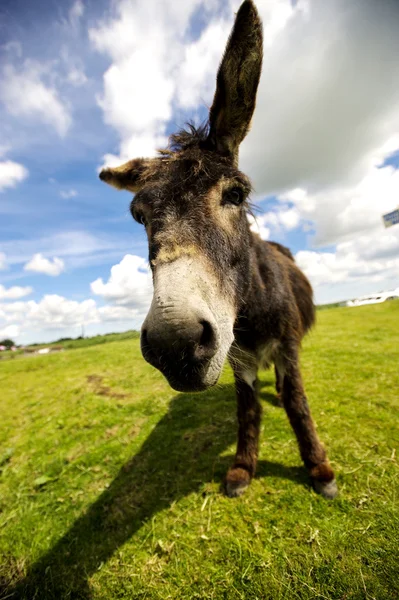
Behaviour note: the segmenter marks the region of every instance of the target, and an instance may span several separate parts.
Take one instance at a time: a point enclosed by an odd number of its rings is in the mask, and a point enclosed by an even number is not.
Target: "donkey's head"
[[[101,179],[119,189],[126,189],[136,193],[130,207],[133,217],[145,226],[149,244],[149,259],[153,273],[154,289],[153,301],[141,331],[141,345],[144,358],[164,374],[173,388],[182,391],[202,390],[216,383],[233,339],[233,327],[239,309],[248,290],[250,265],[249,250],[250,236],[247,218],[247,201],[251,183],[238,169],[238,149],[248,130],[254,109],[262,62],[262,25],[252,0],[245,0],[239,9],[217,77],[217,87],[207,126],[198,130],[192,127],[171,137],[169,147],[154,159],[135,159],[117,168],[105,169],[100,174]]]

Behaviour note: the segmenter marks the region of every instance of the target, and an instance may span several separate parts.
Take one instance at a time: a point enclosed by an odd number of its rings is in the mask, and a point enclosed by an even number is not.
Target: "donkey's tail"
[[[316,319],[316,312],[313,297],[313,291],[310,283],[307,278],[299,268],[294,264],[290,274],[291,284],[301,318],[304,333],[310,330],[314,324]]]

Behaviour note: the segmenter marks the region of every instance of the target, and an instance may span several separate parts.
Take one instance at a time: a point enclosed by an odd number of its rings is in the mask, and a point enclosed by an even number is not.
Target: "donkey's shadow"
[[[72,526],[69,530],[28,572],[24,579],[6,592],[6,598],[53,600],[92,598],[88,580],[95,571],[113,555],[115,551],[134,535],[146,521],[175,501],[192,492],[200,490],[204,483],[211,481],[222,482],[227,468],[233,458],[219,455],[236,440],[234,388],[229,385],[216,388],[200,395],[180,394],[172,399],[167,414],[161,419],[145,441],[137,454],[122,467],[113,482]],[[306,482],[306,475],[303,468],[286,467],[277,463],[261,461],[258,470],[260,476],[271,475],[294,480],[301,483]]]

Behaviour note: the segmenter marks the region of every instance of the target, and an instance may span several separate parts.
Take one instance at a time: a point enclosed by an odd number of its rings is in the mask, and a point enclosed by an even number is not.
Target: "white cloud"
[[[350,270],[356,266],[356,257],[344,254],[340,254],[333,252],[319,252],[304,250],[298,252],[296,256],[296,260],[298,264],[308,276],[314,285],[318,285],[326,283],[345,281],[349,274]]]
[[[352,186],[338,186],[312,194],[298,189],[289,192],[281,197],[282,201],[289,200],[293,201],[302,218],[310,220],[314,223],[316,234],[314,240],[314,244],[321,246],[331,245],[346,239],[350,239],[355,235],[383,231],[382,214],[395,209],[399,204],[399,170],[389,166],[382,168],[373,167],[362,179]]]
[[[185,110],[211,104],[214,91],[216,73],[240,0],[233,0],[229,6],[219,0],[187,0],[183,3],[161,3],[156,0],[133,4],[124,0],[115,3],[115,15],[112,20],[101,23],[89,30],[89,36],[95,48],[111,58],[112,63],[104,75],[104,90],[98,101],[103,110],[105,122],[117,130],[121,138],[120,156],[105,155],[105,164],[112,165],[118,161],[137,156],[153,156],[157,148],[166,145],[165,131],[176,107]],[[260,3],[265,16],[265,43],[270,45],[292,15],[293,11],[289,0],[265,1]],[[193,17],[199,9],[209,23],[198,38],[190,42],[187,34]],[[186,120],[182,115],[179,126]]]
[[[57,256],[64,259],[68,258],[68,265],[72,268],[94,264],[119,258],[132,246],[131,236],[111,236],[106,234],[94,235],[86,231],[72,230],[43,236],[38,238],[34,237],[27,239],[16,239],[2,242],[1,247],[7,256],[7,262],[11,265],[29,262],[33,255],[39,253],[45,256]],[[141,245],[146,247],[146,242],[144,240],[135,244],[136,247]]]
[[[299,226],[301,219],[300,211],[296,207],[282,206],[275,210],[260,214],[255,214],[255,217],[250,215],[249,218],[250,226],[251,230],[259,234],[262,239],[266,240],[270,238],[271,234],[275,235],[279,233],[293,230]]]
[[[9,325],[4,328],[0,329],[0,338],[3,339],[12,339],[16,338],[19,334],[20,332],[20,328],[16,325]]]
[[[81,301],[71,300],[56,294],[44,296],[39,302],[31,301],[0,302],[0,327],[13,326],[18,327],[20,332],[20,340],[37,340],[40,333],[40,339],[53,339],[58,336],[76,334],[77,328],[83,326],[92,328],[93,333],[118,328],[126,329],[131,328],[139,328],[148,310],[152,296],[152,282],[147,261],[140,257],[126,254],[120,262],[112,267],[109,279],[105,283],[100,277],[90,285],[93,293],[101,297],[107,303],[103,306],[98,306],[94,298]],[[0,286],[0,301],[2,296]]]
[[[266,224],[268,222],[267,217],[265,219],[265,215],[257,215],[254,218],[252,215],[248,215],[248,220],[250,224],[250,229],[254,232],[258,234],[263,240],[268,240],[270,237],[271,231],[270,227],[267,227]]]
[[[283,210],[279,210],[277,214],[282,227],[289,231],[297,228],[300,222],[300,214],[298,210],[294,207],[292,208],[287,208]]]
[[[106,122],[113,125],[123,134],[127,131],[142,133],[148,129],[152,130],[158,129],[159,125],[169,120],[172,116],[171,103],[173,92],[173,84],[162,71],[155,52],[146,56],[146,49],[137,50],[134,56],[126,58],[111,66],[104,76],[104,82],[105,92],[103,97],[100,101],[100,105],[103,109]],[[151,73],[151,77],[147,77],[147,73]]]
[[[297,253],[295,258],[298,264],[305,272],[314,286],[318,301],[324,302],[348,298],[364,293],[383,290],[398,286],[399,276],[399,230],[390,229],[359,236],[351,240],[339,243],[334,252],[321,252],[302,250]]]
[[[264,47],[266,54],[278,36],[284,29],[292,18],[299,13],[305,16],[309,14],[309,4],[307,0],[300,0],[295,4],[289,0],[257,0],[256,4],[263,20],[263,27]],[[233,2],[233,7],[238,8],[239,3]]]
[[[10,148],[10,145],[6,144],[0,144],[0,157],[2,157],[9,152]]]
[[[142,314],[146,313],[150,305],[152,297],[152,280],[147,260],[138,256],[127,254],[119,263],[111,268],[111,273],[108,282],[104,283],[102,277],[91,283],[91,289],[94,294],[101,296],[106,300],[117,305],[131,308]]]
[[[21,298],[32,293],[33,289],[28,286],[26,287],[14,286],[10,288],[6,288],[0,284],[0,300],[17,299]]]
[[[61,190],[60,192],[60,196],[64,199],[69,199],[77,196],[77,191],[74,189],[70,189],[68,190]]]
[[[76,67],[74,67],[69,70],[67,77],[67,81],[71,84],[76,87],[79,87],[85,84],[88,80],[87,76],[83,70]]]
[[[76,29],[78,26],[80,21],[83,16],[85,8],[83,3],[82,0],[75,0],[69,11],[69,22],[73,29]]]
[[[264,24],[265,48],[263,73],[252,130],[242,150],[242,166],[252,175],[258,192],[264,195],[304,186],[313,190],[336,181],[357,178],[369,164],[370,154],[383,145],[399,123],[399,68],[393,59],[399,52],[399,39],[395,34],[396,10],[393,3],[383,12],[373,5],[354,0],[350,7],[342,0],[327,4],[306,0],[259,0],[258,5]],[[138,5],[122,0],[115,4],[117,13],[113,19],[90,30],[89,35],[94,47],[111,57],[112,63],[104,75],[104,92],[100,100],[105,121],[117,129],[126,148],[126,141],[146,135],[152,142],[141,147],[137,142],[134,155],[154,152],[156,139],[164,134],[174,103],[183,108],[196,108],[200,103],[211,104],[216,71],[239,1],[232,0],[229,12],[222,3],[189,0],[182,5],[167,6],[153,0]],[[186,35],[191,18],[200,7],[209,24],[195,41],[187,43]]]
[[[8,187],[14,187],[26,178],[28,174],[28,170],[22,165],[10,160],[0,162],[0,191]]]
[[[84,85],[89,81],[85,70],[91,67],[87,62],[87,57],[81,52],[76,52],[76,48],[74,48],[75,40],[76,39],[72,38],[73,42],[62,46],[60,53],[61,64],[57,74],[61,79],[64,82],[75,87],[80,87]],[[72,29],[72,34],[78,33],[79,19],[73,26],[70,20],[66,24],[66,34],[71,40],[71,27]]]
[[[217,67],[233,15],[231,10],[230,19],[215,17],[220,10],[221,3],[215,0],[187,0],[183,3],[161,3],[156,0],[133,4],[124,0],[115,3],[115,17],[111,20],[100,24],[88,32],[95,49],[111,57],[112,63],[104,75],[104,90],[98,101],[104,113],[104,120],[118,131],[121,139],[120,158],[110,154],[105,157],[105,163],[110,164],[137,156],[153,156],[156,149],[166,144],[165,130],[172,117],[175,104],[184,108],[197,106],[200,101],[207,101],[214,81]],[[196,42],[187,45],[187,33],[192,17],[200,6],[202,14],[208,16],[211,23]],[[211,17],[217,18],[213,23]]]
[[[8,303],[9,304],[0,304],[0,321],[9,322],[17,326],[22,330],[33,330],[67,328],[76,326],[87,323],[98,322],[98,316],[96,304],[94,300],[90,299],[79,302],[73,300],[69,300],[59,295],[54,294],[52,295],[45,295],[40,302],[32,301]]]
[[[155,156],[157,148],[164,148],[167,143],[167,137],[162,135],[157,135],[145,132],[127,138],[123,140],[120,146],[120,155],[106,154],[102,165],[98,170],[100,170],[105,167],[112,167],[119,166],[124,161],[134,157],[148,157]]]
[[[177,101],[182,108],[196,108],[200,102],[207,101],[209,105],[214,92],[215,84],[216,69],[223,53],[229,31],[229,24],[226,20],[218,19],[217,21],[211,22],[209,26],[205,29],[197,40],[185,46],[184,51],[184,58],[182,63],[179,67],[177,79]]]
[[[136,137],[155,140],[157,136],[164,134],[166,122],[172,117],[172,101],[174,90],[174,84],[170,74],[170,68],[165,68],[168,63],[174,62],[175,47],[172,42],[170,55],[166,56],[167,40],[173,32],[167,27],[163,28],[162,20],[167,7],[158,4],[156,9],[154,2],[149,2],[133,5],[128,2],[118,2],[116,18],[89,31],[89,36],[96,49],[110,56],[113,62],[104,75],[104,90],[102,96],[98,101],[103,110],[105,122],[116,128],[120,135],[123,144],[127,144]],[[150,148],[140,146],[135,150],[141,155]],[[150,154],[154,154],[155,148],[151,148]]]
[[[12,56],[16,56],[18,58],[22,57],[23,51],[22,45],[19,41],[15,40],[13,40],[1,45],[2,46],[2,50]]]
[[[392,59],[399,54],[399,37],[394,33],[399,14],[399,5],[387,2],[382,12],[377,5],[356,0],[349,5],[342,0],[327,4],[314,1],[292,3],[283,1],[270,2],[266,1],[258,3],[266,27],[273,22],[284,5],[287,11],[281,18],[281,27],[272,28],[271,43],[265,46],[263,71],[252,129],[242,148],[240,167],[252,177],[259,199],[276,193],[283,206],[256,218],[266,230],[263,236],[300,227],[316,231],[310,243],[318,247],[329,247],[369,236],[384,239],[381,215],[396,208],[399,202],[399,171],[391,167],[379,168],[390,154],[399,149],[399,64]],[[319,259],[318,268],[328,267],[332,278],[343,277],[342,249],[334,254],[334,267],[327,255]],[[354,281],[349,271],[348,280]]]
[[[6,270],[7,268],[6,256],[4,253],[0,252],[0,270]]]
[[[124,306],[103,306],[98,309],[98,312],[102,321],[107,323],[119,321],[128,322],[130,321],[130,327],[132,327],[133,319],[138,318],[137,309]]]
[[[59,337],[80,335],[82,325],[87,333],[96,334],[118,329],[123,330],[135,328],[139,328],[143,319],[143,314],[139,314],[137,309],[126,306],[106,306],[98,307],[94,299],[88,299],[81,301],[71,300],[56,294],[44,296],[39,302],[33,301],[0,302],[0,336],[18,338],[18,343],[26,343],[36,341],[54,340]]]
[[[45,295],[39,304],[35,302],[29,303],[27,317],[30,323],[34,323],[35,326],[42,326],[46,328],[55,328],[61,325],[64,327],[78,325],[82,323],[95,321],[97,319],[96,304],[94,300],[89,299],[82,302],[73,301],[55,294],[53,295]]]
[[[241,167],[252,176],[257,192],[267,195],[301,187],[313,193],[329,187],[352,185],[364,176],[371,166],[377,149],[383,147],[392,135],[399,132],[399,64],[392,58],[399,54],[399,36],[395,35],[399,14],[399,5],[393,2],[384,4],[384,10],[376,3],[354,0],[349,4],[343,0],[325,3],[313,0],[308,2],[308,10],[301,10],[304,4],[301,0],[291,7],[293,14],[265,52],[262,76],[252,128],[242,148]],[[269,3],[260,4],[261,14]]]
[[[42,273],[51,276],[57,276],[61,274],[64,270],[65,265],[63,260],[59,258],[55,257],[52,260],[52,261],[44,257],[41,253],[36,253],[29,262],[24,265],[24,270],[28,271],[32,271],[38,273]]]
[[[46,73],[47,67],[31,61],[25,61],[23,68],[18,70],[10,64],[4,67],[0,83],[0,99],[4,104],[9,114],[34,120],[39,120],[55,128],[60,136],[64,136],[72,123],[72,119],[68,109],[60,99],[58,93],[55,88],[46,85],[43,81],[43,77]]]

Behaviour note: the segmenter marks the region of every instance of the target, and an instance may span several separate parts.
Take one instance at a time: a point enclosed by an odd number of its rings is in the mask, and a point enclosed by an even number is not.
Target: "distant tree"
[[[0,341],[0,346],[4,346],[8,348],[9,349],[14,346],[16,346],[15,342],[13,340],[9,339],[5,339]]]

